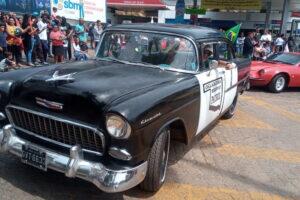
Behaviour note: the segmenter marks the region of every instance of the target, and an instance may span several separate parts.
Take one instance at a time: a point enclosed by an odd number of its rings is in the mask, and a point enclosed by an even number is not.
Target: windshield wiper
[[[292,64],[287,62],[276,60],[265,60],[265,62],[272,63],[280,63],[287,64],[291,65]]]
[[[106,57],[102,58],[96,58],[102,61],[109,61],[125,64],[129,64],[129,62],[128,61],[120,60],[115,58],[109,57]]]

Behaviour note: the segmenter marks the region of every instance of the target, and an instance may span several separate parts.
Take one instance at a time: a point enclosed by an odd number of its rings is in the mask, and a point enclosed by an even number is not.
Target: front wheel
[[[269,85],[269,89],[271,92],[278,93],[282,92],[285,88],[287,83],[286,77],[282,74],[278,74],[280,75],[275,76],[272,80]]]
[[[144,180],[140,185],[141,189],[145,191],[151,192],[155,192],[158,191],[163,184],[165,180],[167,168],[169,152],[170,142],[170,134],[169,130],[165,129],[159,134],[159,136],[156,140],[150,152],[148,160],[148,167],[146,176]]]
[[[235,113],[237,102],[238,98],[238,94],[237,94],[233,102],[229,108],[223,116],[222,118],[225,119],[229,119],[233,117]]]

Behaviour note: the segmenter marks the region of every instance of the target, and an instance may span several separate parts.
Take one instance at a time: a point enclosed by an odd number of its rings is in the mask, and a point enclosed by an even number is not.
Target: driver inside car
[[[203,50],[203,62],[205,69],[208,69],[212,67],[212,66],[223,67],[228,70],[233,68],[235,66],[232,63],[221,60],[215,60],[214,57],[213,53],[213,49],[212,45],[205,45],[205,46]]]

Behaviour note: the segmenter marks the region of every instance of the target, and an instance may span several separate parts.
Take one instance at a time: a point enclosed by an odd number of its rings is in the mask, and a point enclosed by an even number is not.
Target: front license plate
[[[46,153],[43,151],[37,148],[25,145],[23,145],[22,148],[22,157],[21,159],[23,163],[36,167],[42,170],[47,171]]]

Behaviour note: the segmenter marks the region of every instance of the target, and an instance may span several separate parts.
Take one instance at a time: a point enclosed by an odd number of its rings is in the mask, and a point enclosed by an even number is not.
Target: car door
[[[201,55],[200,58],[200,65],[199,72],[196,76],[198,80],[200,88],[200,111],[197,132],[196,134],[198,134],[202,131],[217,118],[220,114],[222,110],[224,99],[224,93],[225,91],[224,84],[225,68],[219,68],[217,60],[214,60],[217,58],[217,54],[216,50],[218,42],[212,42],[208,43],[201,44],[199,51]],[[204,49],[209,45],[213,49],[213,53],[210,59],[209,65],[208,66],[204,63],[208,63],[204,59]]]
[[[225,90],[224,95],[224,102],[222,110],[222,113],[226,111],[230,106],[233,102],[237,92],[238,75],[238,71],[237,67],[235,63],[232,63],[233,55],[233,51],[229,43],[228,43],[224,41],[219,41],[221,42],[218,42],[216,50],[218,55],[218,59],[224,61],[224,62],[228,62],[234,65],[234,67],[230,69],[225,70],[224,79],[224,86]]]

